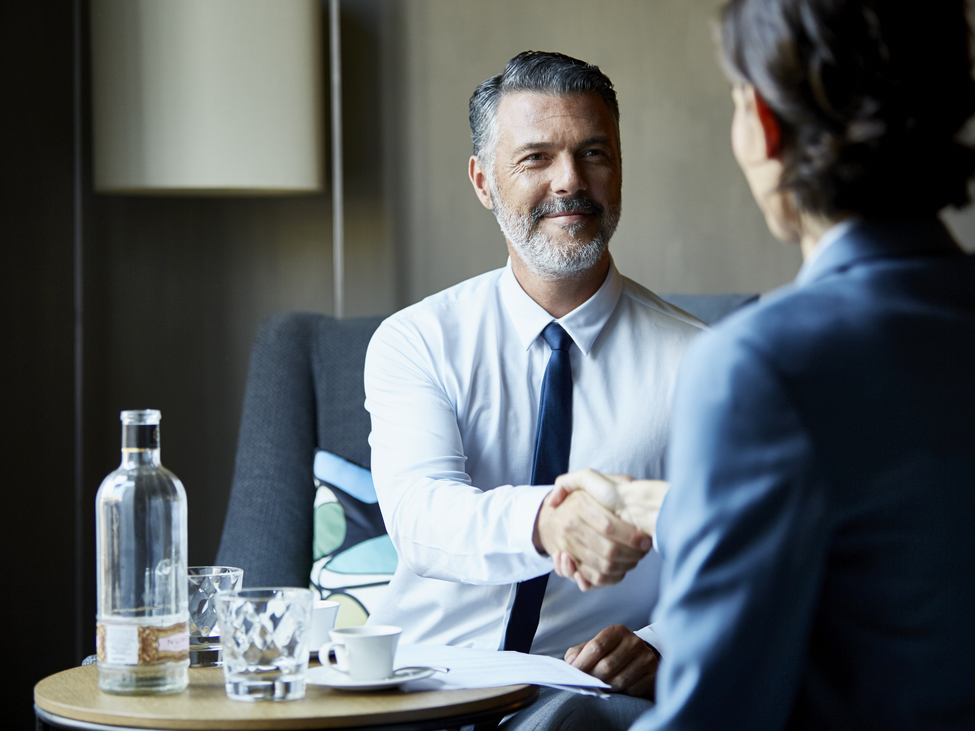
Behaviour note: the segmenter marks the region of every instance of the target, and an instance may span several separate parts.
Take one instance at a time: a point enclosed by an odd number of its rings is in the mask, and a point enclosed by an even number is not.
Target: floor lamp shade
[[[322,24],[320,0],[91,0],[92,93],[95,190],[102,192],[160,194],[284,194],[321,191],[323,178],[322,123]]]

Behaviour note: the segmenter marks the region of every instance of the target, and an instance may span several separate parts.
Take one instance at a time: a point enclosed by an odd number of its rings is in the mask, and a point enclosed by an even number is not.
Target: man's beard
[[[606,212],[603,206],[581,193],[571,198],[559,198],[539,204],[523,217],[506,205],[499,195],[492,190],[491,195],[496,218],[503,233],[516,250],[525,265],[534,273],[544,279],[553,280],[577,276],[590,269],[601,259],[619,222],[621,207],[617,205]],[[560,243],[539,229],[539,222],[546,215],[572,211],[594,215],[601,224],[595,236],[588,242],[580,240],[588,223],[583,220],[561,226],[575,241]]]

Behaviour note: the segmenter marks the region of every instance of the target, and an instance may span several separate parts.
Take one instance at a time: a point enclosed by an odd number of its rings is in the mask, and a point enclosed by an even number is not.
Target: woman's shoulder
[[[754,360],[762,361],[763,367],[775,372],[798,374],[841,357],[847,343],[857,343],[870,328],[867,318],[859,317],[856,297],[837,287],[800,287],[790,284],[763,295],[756,301],[729,315],[714,326],[713,330],[701,336],[695,344],[695,357],[712,364],[724,363],[730,367]]]

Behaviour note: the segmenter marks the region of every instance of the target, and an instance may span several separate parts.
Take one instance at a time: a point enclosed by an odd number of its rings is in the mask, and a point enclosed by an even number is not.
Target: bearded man
[[[558,53],[524,52],[509,62],[504,72],[479,84],[469,103],[473,150],[468,173],[479,200],[497,216],[510,256],[507,266],[456,285],[392,316],[381,325],[370,343],[365,368],[366,407],[370,413],[373,476],[384,520],[401,560],[384,599],[369,622],[402,626],[402,642],[528,651],[562,658],[610,684],[620,695],[593,704],[597,718],[576,713],[591,699],[543,690],[546,700],[519,714],[507,728],[549,727],[560,713],[592,728],[625,728],[649,704],[657,662],[646,626],[657,595],[659,562],[646,535],[615,517],[580,490],[556,506],[549,495],[556,475],[583,466],[630,474],[662,477],[672,395],[681,356],[703,324],[618,273],[607,248],[621,214],[621,165],[618,105],[611,81],[596,67]],[[574,582],[549,574],[556,551],[579,557],[588,582],[608,589],[583,594]]]

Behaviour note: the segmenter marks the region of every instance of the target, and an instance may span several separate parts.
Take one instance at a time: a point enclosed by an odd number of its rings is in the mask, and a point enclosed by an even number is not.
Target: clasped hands
[[[536,519],[534,538],[536,548],[552,557],[555,571],[561,576],[573,579],[582,591],[619,582],[651,548],[658,514],[668,487],[667,482],[651,480],[636,481],[625,475],[605,475],[589,469],[559,476],[554,489],[546,496]],[[638,636],[622,625],[612,625],[589,641],[568,649],[564,658],[566,662],[608,683],[614,691],[653,699],[658,656]]]
[[[536,548],[552,557],[554,569],[560,576],[574,580],[582,591],[619,582],[651,548],[658,514],[669,483],[657,480],[636,480],[624,475],[601,474],[589,468],[560,476],[556,481],[555,487],[544,500],[537,517],[534,536]]]

